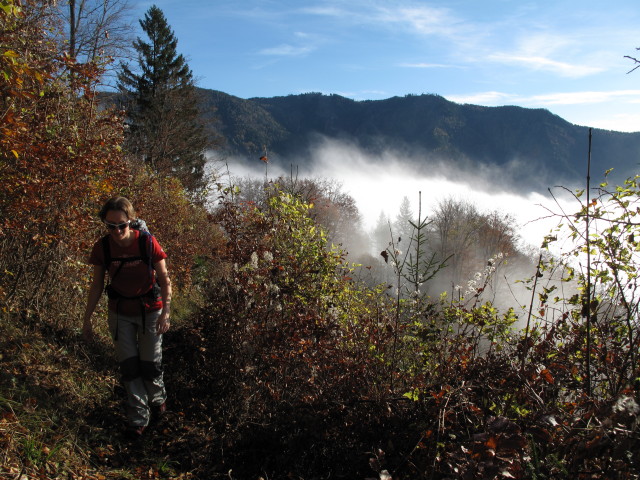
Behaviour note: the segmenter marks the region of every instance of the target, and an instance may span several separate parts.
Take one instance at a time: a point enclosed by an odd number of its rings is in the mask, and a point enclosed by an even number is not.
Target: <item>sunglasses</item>
[[[122,223],[118,224],[114,224],[106,222],[104,222],[106,226],[109,230],[119,229],[120,230],[124,230],[129,226],[130,220],[129,221]]]

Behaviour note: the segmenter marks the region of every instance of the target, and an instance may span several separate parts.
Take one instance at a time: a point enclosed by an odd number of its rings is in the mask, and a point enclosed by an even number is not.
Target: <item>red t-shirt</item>
[[[112,288],[121,295],[125,297],[135,297],[147,293],[152,286],[155,279],[155,271],[141,259],[127,262],[121,262],[114,259],[123,258],[140,257],[139,237],[141,233],[133,228],[134,240],[128,247],[120,247],[109,235],[110,252],[112,260],[108,270]],[[130,299],[121,298],[117,300],[109,299],[109,309],[125,315],[139,315],[141,311],[141,303],[139,298]],[[105,266],[105,259],[102,238],[94,244],[89,260],[89,264]],[[152,265],[168,257],[157,241],[152,235],[151,256]],[[154,299],[146,296],[142,298],[146,311],[155,311],[163,309],[162,298]]]

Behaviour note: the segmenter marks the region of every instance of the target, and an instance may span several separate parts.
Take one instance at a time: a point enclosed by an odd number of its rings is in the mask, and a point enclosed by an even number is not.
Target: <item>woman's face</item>
[[[105,217],[105,224],[107,227],[111,236],[116,242],[120,243],[127,240],[130,236],[131,230],[129,224],[129,220],[126,214],[120,210],[109,210]]]

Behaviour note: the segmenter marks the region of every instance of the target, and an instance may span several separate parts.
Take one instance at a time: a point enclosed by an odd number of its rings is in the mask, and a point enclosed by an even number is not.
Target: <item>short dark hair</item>
[[[102,221],[104,221],[108,212],[111,211],[122,211],[126,215],[129,220],[136,220],[136,214],[132,204],[127,198],[121,196],[117,196],[110,199],[104,204],[99,213],[99,216]]]

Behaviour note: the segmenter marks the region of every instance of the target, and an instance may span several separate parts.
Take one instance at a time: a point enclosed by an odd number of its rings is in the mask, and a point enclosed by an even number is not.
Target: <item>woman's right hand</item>
[[[83,324],[82,334],[85,341],[89,343],[93,342],[94,340],[94,334],[92,326],[90,322],[85,321]]]

